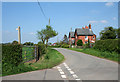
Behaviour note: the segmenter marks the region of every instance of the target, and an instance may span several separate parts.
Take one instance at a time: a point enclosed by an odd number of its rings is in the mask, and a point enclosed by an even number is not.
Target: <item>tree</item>
[[[22,45],[26,45],[31,46],[29,45],[33,46],[35,44],[31,42],[26,42]]]
[[[48,40],[53,37],[59,34],[54,30],[53,29],[51,26],[46,25],[46,30],[45,28],[46,35],[45,33],[46,44],[48,44]]]
[[[68,44],[68,40],[67,35],[64,35],[63,42],[67,44]]]
[[[115,39],[116,37],[116,33],[115,29],[112,28],[114,27],[106,27],[105,29],[100,32],[100,38],[101,40],[110,39]]]
[[[117,38],[120,38],[120,28],[116,29],[115,28],[116,32]]]
[[[11,43],[15,45],[18,44],[18,41],[15,41],[15,40]]]
[[[44,29],[40,30],[42,31],[37,31],[37,35],[38,39],[40,39],[44,45],[46,37],[46,35],[45,37],[46,33],[46,30]]]
[[[77,46],[82,46],[83,44],[82,40],[78,40],[77,42]]]

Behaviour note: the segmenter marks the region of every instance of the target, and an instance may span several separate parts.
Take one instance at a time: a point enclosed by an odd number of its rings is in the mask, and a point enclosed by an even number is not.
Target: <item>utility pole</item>
[[[72,39],[71,38],[71,34],[70,35],[70,46],[71,48]],[[72,32],[72,26],[71,28],[71,32]]]
[[[50,25],[50,17],[49,19],[49,27]]]
[[[15,30],[18,30],[18,44],[21,44],[21,35],[20,30],[20,26],[17,26],[19,27]]]

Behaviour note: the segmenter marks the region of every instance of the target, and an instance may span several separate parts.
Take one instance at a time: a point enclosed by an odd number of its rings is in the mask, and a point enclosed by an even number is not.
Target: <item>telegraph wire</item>
[[[41,6],[39,1],[37,0],[39,7],[46,20],[48,19],[45,14]]]

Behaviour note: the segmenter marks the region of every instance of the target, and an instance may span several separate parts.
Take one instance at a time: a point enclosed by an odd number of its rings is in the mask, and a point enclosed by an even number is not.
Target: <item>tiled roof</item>
[[[77,33],[77,35],[94,35],[92,31],[93,30],[88,29],[84,29],[78,28],[75,30]]]

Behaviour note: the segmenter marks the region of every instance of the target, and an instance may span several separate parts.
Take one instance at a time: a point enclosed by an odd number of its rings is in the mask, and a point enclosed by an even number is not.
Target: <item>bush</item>
[[[77,42],[77,46],[82,46],[83,44],[82,40],[78,40]]]
[[[68,44],[64,44],[63,43],[62,48],[69,48],[69,45]]]
[[[38,44],[38,47],[40,55],[42,55],[46,53],[47,51],[46,45],[41,43],[42,44]]]
[[[97,49],[102,50],[100,51],[105,51],[114,52],[112,51],[116,52],[119,52],[120,48],[118,46],[118,40],[116,39],[109,39],[105,40],[100,40],[96,41],[94,48]]]
[[[9,44],[11,45],[2,45],[2,70],[3,68],[2,72],[4,72],[7,71],[5,72],[12,70],[13,68],[18,66],[22,61],[22,47],[19,45],[13,45]]]
[[[21,63],[22,59],[22,47],[19,45],[2,45],[2,63],[3,65],[7,65],[11,64],[17,66]]]

